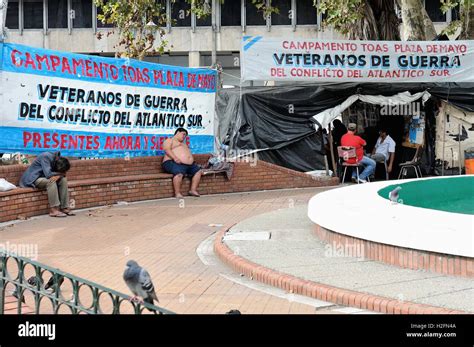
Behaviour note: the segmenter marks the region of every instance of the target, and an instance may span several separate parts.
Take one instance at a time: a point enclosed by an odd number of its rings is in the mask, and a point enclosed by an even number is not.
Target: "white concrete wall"
[[[114,46],[117,41],[117,35],[104,36],[99,40],[92,29],[73,29],[70,35],[67,29],[49,29],[47,35],[43,35],[43,29],[24,30],[22,35],[18,30],[8,30],[6,41],[50,49],[86,53],[115,53]],[[274,26],[268,31],[266,26],[248,26],[244,34],[241,27],[222,27],[217,34],[217,50],[223,52],[240,51],[241,39],[243,35],[263,35],[269,37],[308,38],[332,40],[330,39],[343,39],[343,37],[332,29],[318,30],[315,25],[298,26],[294,32],[292,26]],[[212,52],[212,33],[210,27],[196,27],[195,32],[189,27],[174,27],[164,38],[169,41],[170,51],[175,52],[186,53],[191,51],[196,52]],[[435,27],[438,33],[447,25],[443,23],[435,23]],[[105,35],[110,29],[97,29]]]
[[[47,34],[43,36],[43,30],[24,30],[22,35],[18,30],[9,30],[6,41],[38,47],[66,51],[85,53],[115,53],[114,45],[117,41],[117,35],[104,36],[99,40],[92,29],[75,29],[69,34],[67,29],[50,29]],[[217,33],[217,52],[235,52],[240,51],[242,35],[263,35],[273,37],[331,39],[343,39],[340,35],[332,30],[319,31],[315,26],[298,26],[295,32],[291,26],[273,26],[269,32],[265,26],[249,26],[243,34],[241,27],[222,27],[221,31]],[[170,32],[166,34],[165,38],[169,43],[170,51],[177,53],[200,52],[212,52],[212,33],[210,27],[197,27],[194,33],[189,27],[180,28],[172,28]],[[109,29],[97,29],[105,35]]]
[[[17,30],[10,30],[7,35],[6,42],[12,42],[37,47],[71,52],[84,53],[114,52],[113,46],[116,38],[112,38],[100,40],[97,39],[92,29],[75,29],[69,34],[67,29],[52,29],[48,31],[47,35],[43,35],[43,29],[39,30],[24,30],[22,34]]]

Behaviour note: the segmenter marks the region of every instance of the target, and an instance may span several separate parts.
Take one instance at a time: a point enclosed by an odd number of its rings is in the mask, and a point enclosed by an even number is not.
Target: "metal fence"
[[[29,311],[35,314],[174,314],[172,312],[151,304],[131,302],[129,296],[45,265],[0,249],[0,314],[5,314],[6,299],[10,299],[9,306],[14,297],[18,315]]]

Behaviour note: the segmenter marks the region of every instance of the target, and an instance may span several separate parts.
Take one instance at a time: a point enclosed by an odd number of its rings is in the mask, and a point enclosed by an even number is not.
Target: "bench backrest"
[[[102,159],[80,160],[71,160],[71,168],[67,176],[69,181],[77,180],[137,175],[155,174],[163,172],[161,164],[164,156],[154,156],[148,157],[131,158],[127,160],[122,158],[116,159]],[[5,165],[0,167],[0,178],[4,178],[11,183],[18,185],[21,176],[28,166],[26,165]],[[196,163],[201,164],[205,164],[211,155],[208,154],[194,155]]]

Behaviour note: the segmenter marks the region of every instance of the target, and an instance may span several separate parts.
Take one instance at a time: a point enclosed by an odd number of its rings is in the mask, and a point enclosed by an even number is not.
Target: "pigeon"
[[[32,276],[28,278],[27,283],[31,286],[36,287],[38,282],[38,278],[36,276]],[[12,296],[18,299],[19,299],[19,295],[17,289],[16,289],[12,292]],[[25,303],[25,300],[23,295],[22,299],[22,303]],[[43,283],[41,278],[39,278],[39,281],[42,286],[42,282]]]
[[[39,283],[41,287],[43,284],[43,279],[39,277],[35,276],[31,276],[27,281],[30,286],[36,287],[38,284]]]
[[[44,287],[45,290],[47,290],[50,288],[54,289],[53,290],[52,293],[56,292],[55,291],[55,288],[54,283],[55,283],[54,279],[55,279],[54,275],[52,275]],[[58,288],[61,286],[64,281],[64,276],[58,275]]]
[[[126,265],[126,268],[123,275],[123,279],[131,291],[135,295],[130,301],[137,301],[139,297],[143,298],[143,301],[153,305],[155,299],[158,303],[159,302],[150,276],[148,272],[143,268],[139,266],[137,262],[133,260],[129,260]]]
[[[399,195],[399,191],[403,188],[399,186],[394,189],[395,190],[390,191],[389,196],[389,200],[393,203],[398,203]]]

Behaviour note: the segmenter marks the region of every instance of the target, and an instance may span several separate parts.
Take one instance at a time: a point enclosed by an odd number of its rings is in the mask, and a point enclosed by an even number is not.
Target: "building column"
[[[200,52],[198,51],[190,51],[189,54],[189,67],[200,67]]]

